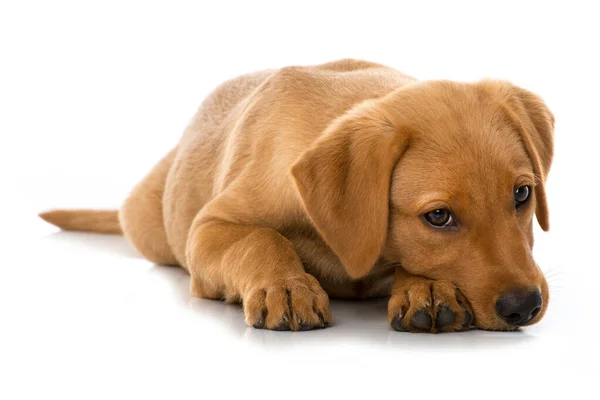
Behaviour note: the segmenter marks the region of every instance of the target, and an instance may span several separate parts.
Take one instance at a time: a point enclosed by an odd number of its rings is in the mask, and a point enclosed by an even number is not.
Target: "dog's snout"
[[[531,292],[517,290],[504,293],[496,303],[496,311],[499,317],[501,318],[510,325],[519,326],[524,325],[538,315],[542,307],[543,300],[540,292],[536,290]]]

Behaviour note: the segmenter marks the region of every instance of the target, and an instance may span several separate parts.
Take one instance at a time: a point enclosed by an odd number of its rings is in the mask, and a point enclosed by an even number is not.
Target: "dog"
[[[90,210],[52,210],[39,216],[62,229],[121,234],[144,256],[153,263],[180,266],[189,271],[191,296],[241,303],[249,327],[293,331],[327,327],[331,322],[328,297],[361,299],[389,296],[388,323],[394,330],[414,332],[450,332],[475,328],[508,331],[539,322],[548,307],[549,291],[544,275],[532,257],[534,212],[543,231],[549,229],[545,184],[553,156],[554,117],[539,96],[505,81],[487,80],[471,83],[447,81],[421,81],[386,66],[366,61],[347,59],[314,66],[297,66],[251,73],[223,83],[205,99],[176,146],[135,187],[118,211]]]

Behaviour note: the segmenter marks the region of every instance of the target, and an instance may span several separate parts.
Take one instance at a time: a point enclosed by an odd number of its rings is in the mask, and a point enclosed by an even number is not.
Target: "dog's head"
[[[377,260],[400,263],[407,272],[435,279],[449,280],[461,289],[473,306],[477,326],[484,329],[509,330],[516,326],[535,323],[543,316],[548,303],[548,286],[542,273],[532,258],[534,212],[542,229],[548,230],[549,224],[544,184],[551,164],[553,149],[553,116],[538,96],[506,82],[489,80],[473,84],[436,81],[416,83],[397,90],[382,98],[362,103],[331,124],[318,141],[292,166],[292,173],[307,211],[319,232],[345,266],[349,275],[358,278],[368,273]]]

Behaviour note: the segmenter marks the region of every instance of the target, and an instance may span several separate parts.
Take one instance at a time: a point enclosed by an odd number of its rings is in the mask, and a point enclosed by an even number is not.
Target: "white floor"
[[[585,398],[591,398],[600,367],[597,328],[595,283],[580,279],[581,268],[550,273],[552,303],[543,322],[517,333],[470,332],[438,335],[398,333],[386,327],[386,301],[354,302],[332,301],[333,326],[325,330],[293,333],[258,330],[245,326],[240,307],[214,301],[194,299],[188,295],[189,278],[182,269],[152,265],[136,254],[122,237],[60,232],[29,215],[16,212],[9,217],[22,220],[17,230],[11,235],[0,277],[0,305],[2,312],[0,351],[1,378],[0,398],[41,398],[51,394],[67,398],[174,398],[209,392],[227,399],[229,394],[278,395],[295,398],[329,393],[362,398],[377,395],[400,396],[404,393],[445,395],[467,398],[485,392],[485,398],[504,397],[508,394],[579,393]],[[552,243],[547,238],[538,242],[543,251],[552,253]],[[559,266],[562,261],[544,260],[552,266]]]

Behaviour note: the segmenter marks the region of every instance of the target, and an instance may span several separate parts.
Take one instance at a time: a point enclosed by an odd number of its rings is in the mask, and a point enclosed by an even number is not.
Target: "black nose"
[[[511,325],[520,326],[525,324],[535,317],[541,310],[543,300],[539,291],[528,292],[520,291],[511,291],[502,295],[496,303],[496,312],[504,321]]]

